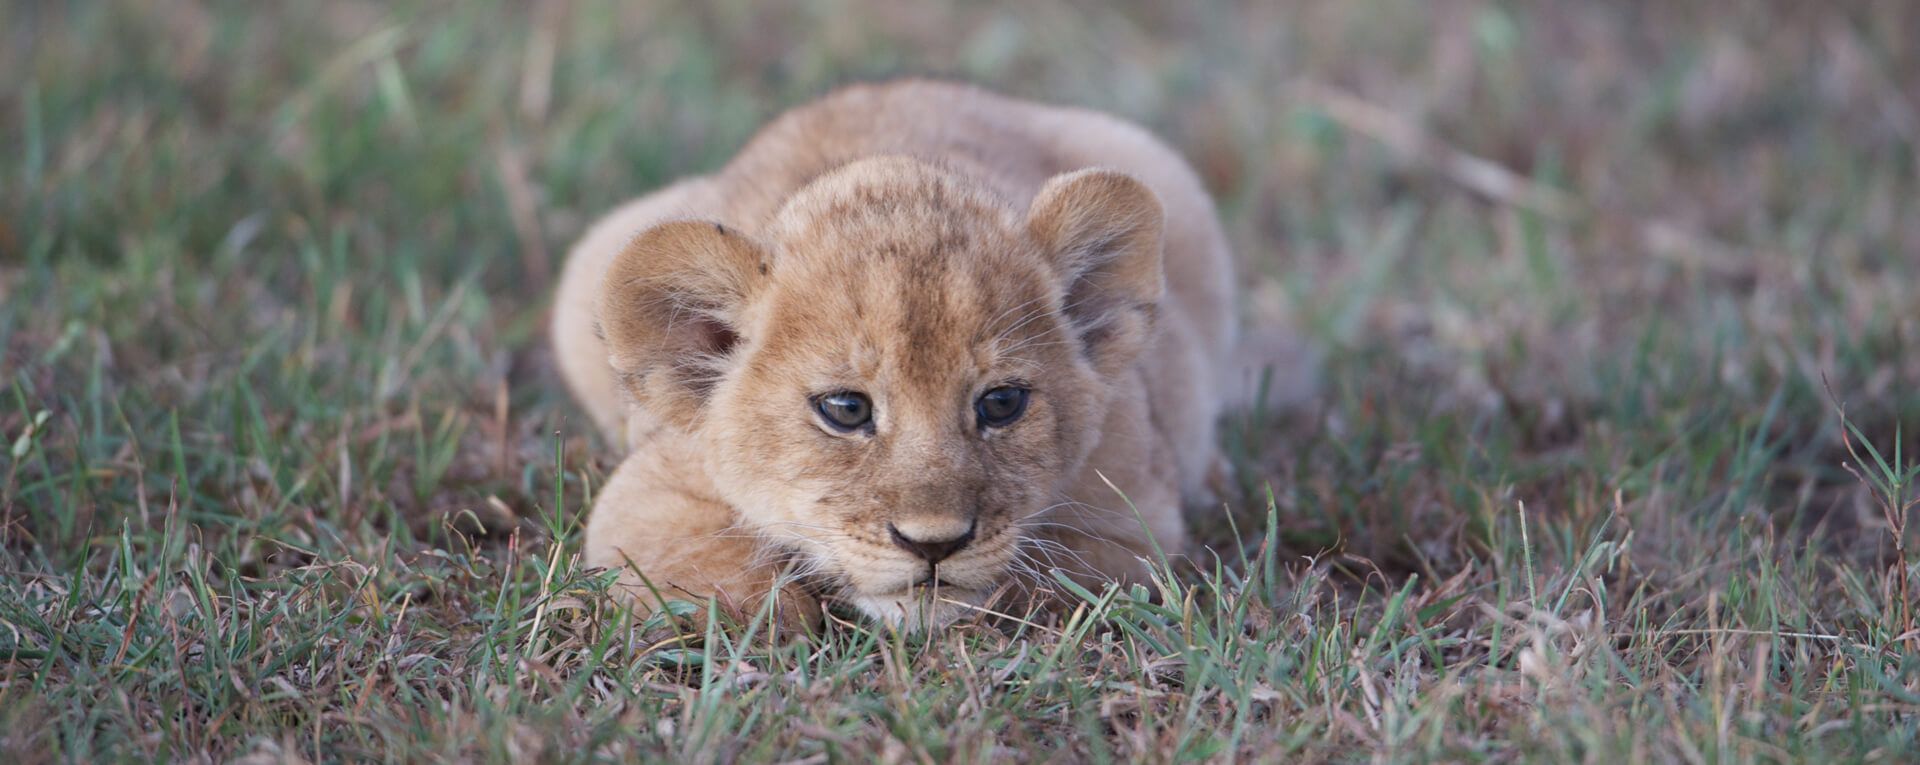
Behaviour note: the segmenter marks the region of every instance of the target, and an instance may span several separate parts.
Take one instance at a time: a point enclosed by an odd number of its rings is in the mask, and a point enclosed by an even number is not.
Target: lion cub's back
[[[787,112],[761,130],[715,179],[728,190],[728,219],[751,229],[765,224],[787,198],[814,177],[858,158],[887,154],[907,154],[974,169],[1017,207],[1024,207],[1047,180],[1057,174],[1088,167],[1105,167],[1133,174],[1151,186],[1165,207],[1169,312],[1191,327],[1191,337],[1210,357],[1219,358],[1232,347],[1234,331],[1232,259],[1211,199],[1193,171],[1178,154],[1141,127],[1099,112],[1037,103],[1003,96],[971,86],[936,81],[910,80],[846,87]]]

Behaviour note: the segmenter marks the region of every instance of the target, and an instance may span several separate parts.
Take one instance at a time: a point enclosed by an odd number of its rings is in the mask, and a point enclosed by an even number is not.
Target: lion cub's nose
[[[933,564],[939,563],[970,543],[975,537],[975,522],[971,519],[912,519],[888,524],[892,540],[898,546]]]

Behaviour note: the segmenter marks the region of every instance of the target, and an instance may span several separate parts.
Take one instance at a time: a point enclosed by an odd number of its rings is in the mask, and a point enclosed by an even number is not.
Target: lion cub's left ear
[[[598,316],[612,367],[628,394],[646,410],[683,429],[691,429],[703,414],[712,388],[726,372],[742,335],[741,313],[768,268],[767,250],[741,232],[711,222],[679,221],[660,224],[638,235],[609,267],[600,295]]]
[[[1067,312],[1095,369],[1105,376],[1116,376],[1136,360],[1151,339],[1154,321],[1164,289],[1162,230],[1164,218],[1159,200],[1147,186],[1127,174],[1108,170],[1089,169],[1058,175],[1046,183],[1032,202],[1028,216],[1028,230],[1048,253],[1065,285]]]

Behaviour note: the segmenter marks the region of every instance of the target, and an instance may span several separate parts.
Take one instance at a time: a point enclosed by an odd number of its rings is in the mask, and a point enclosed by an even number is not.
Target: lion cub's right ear
[[[613,370],[633,399],[653,414],[683,429],[693,428],[712,389],[725,372],[741,336],[740,312],[766,273],[766,250],[742,233],[711,222],[678,221],[660,224],[640,234],[617,256],[607,272],[600,296],[599,320]]]

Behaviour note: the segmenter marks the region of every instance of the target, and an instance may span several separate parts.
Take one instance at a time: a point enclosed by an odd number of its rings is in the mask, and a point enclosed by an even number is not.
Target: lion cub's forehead
[[[851,377],[848,383],[883,378],[900,387],[923,387],[930,396],[972,377],[1017,366],[1022,348],[1035,348],[1038,336],[1057,329],[1058,291],[1047,263],[1016,226],[1018,218],[1005,202],[937,173],[908,172],[871,175],[825,189],[811,188],[783,212],[765,315],[766,347],[776,358],[821,368],[813,373]]]
[[[961,245],[941,251],[939,255],[878,241],[819,263],[784,262],[776,266],[765,317],[768,342],[810,362],[843,364],[843,372],[864,378],[882,374],[983,371],[1003,362],[1024,343],[1057,327],[1052,315],[1060,300],[1043,265]]]
[[[962,249],[1004,249],[1020,244],[1019,218],[1012,202],[997,195],[983,182],[956,170],[904,157],[881,157],[854,162],[814,179],[792,197],[775,216],[768,234],[781,246],[783,256],[799,265],[832,265],[840,259],[862,260],[875,255],[914,259],[940,259]]]

